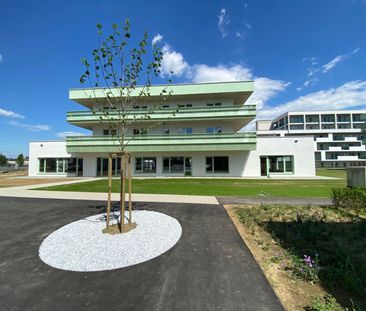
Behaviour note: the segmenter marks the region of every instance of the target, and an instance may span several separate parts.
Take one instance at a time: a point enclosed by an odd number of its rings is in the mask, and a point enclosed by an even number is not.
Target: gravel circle
[[[96,215],[76,221],[64,226],[50,234],[42,243],[39,249],[39,256],[43,262],[55,268],[64,270],[85,272],[90,271],[100,271],[117,269],[138,264],[154,258],[164,253],[174,246],[180,239],[182,232],[182,228],[179,222],[174,218],[164,214],[156,212],[141,210],[143,211],[133,211],[132,220],[138,224],[136,228],[126,233],[113,235],[107,234],[103,234],[102,231],[105,227],[105,214]],[[115,213],[115,217],[119,217],[119,213]]]

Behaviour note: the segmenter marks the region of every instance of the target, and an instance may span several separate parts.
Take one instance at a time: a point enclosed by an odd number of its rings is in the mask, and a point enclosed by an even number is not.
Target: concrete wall
[[[260,156],[294,156],[294,177],[312,177],[316,175],[315,167],[314,146],[313,137],[257,137],[257,150],[250,152],[249,157],[244,170],[244,176],[260,176]]]

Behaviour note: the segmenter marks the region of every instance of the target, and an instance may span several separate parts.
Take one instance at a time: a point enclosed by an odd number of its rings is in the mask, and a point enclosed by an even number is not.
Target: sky
[[[248,103],[257,104],[257,119],[270,119],[288,111],[313,110],[366,109],[366,0],[318,0],[296,1],[290,0],[162,1],[96,0],[60,1],[18,1],[0,0],[0,152],[12,158],[21,153],[28,155],[29,141],[64,139],[65,135],[88,134],[88,132],[66,123],[66,112],[84,109],[68,99],[68,89],[80,87],[79,79],[83,71],[81,58],[89,56],[97,43],[96,24],[101,23],[106,31],[114,23],[123,23],[126,17],[131,20],[132,38],[140,38],[145,29],[149,34],[149,40],[162,48],[164,59],[160,82],[170,78],[176,83],[244,80],[255,80],[255,90]]]

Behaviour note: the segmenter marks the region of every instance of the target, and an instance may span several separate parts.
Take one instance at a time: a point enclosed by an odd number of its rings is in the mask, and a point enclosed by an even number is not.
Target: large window
[[[263,157],[260,157],[261,167],[261,176],[265,176],[272,173],[277,174],[293,173],[294,169],[293,156],[267,156]]]
[[[156,173],[156,157],[139,157],[135,158],[135,172],[138,173]]]
[[[188,162],[185,164],[185,158],[183,157],[163,157],[163,172],[166,173],[184,173],[185,171],[185,166],[186,166]],[[189,166],[189,172],[190,170],[190,164]],[[186,158],[186,160],[189,159],[191,158]],[[186,168],[187,171],[187,166]]]
[[[229,171],[229,158],[226,156],[216,156],[212,157],[206,157],[206,172],[209,173],[228,173]]]
[[[39,161],[39,173],[65,174],[66,173],[72,175],[82,175],[82,159],[74,158],[40,158]]]

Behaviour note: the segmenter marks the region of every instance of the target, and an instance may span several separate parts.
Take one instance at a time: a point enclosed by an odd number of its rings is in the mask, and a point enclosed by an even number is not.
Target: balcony
[[[149,118],[145,118],[149,110],[131,110],[126,120],[135,120],[135,122],[157,122],[162,121],[166,122],[173,121],[215,120],[236,120],[240,122],[240,128],[256,117],[256,105],[246,105],[242,106],[238,105],[229,105],[231,106],[210,107],[206,106],[183,108],[179,108],[179,111],[175,113],[175,110],[170,108],[166,109],[162,108],[149,114]],[[108,118],[121,119],[120,115],[117,111],[111,110],[106,111],[106,113],[101,111],[96,112],[90,111],[75,111],[67,113],[67,122],[71,124],[89,129],[92,129],[92,125],[102,122],[108,122]]]
[[[129,141],[125,150],[131,152],[177,152],[182,151],[186,152],[205,151],[243,151],[256,149],[256,136],[255,132],[239,132],[237,133],[207,134],[175,135],[144,135],[126,138],[126,141]],[[71,136],[66,138],[67,153],[100,152],[106,153],[119,151],[117,138],[109,136]]]

